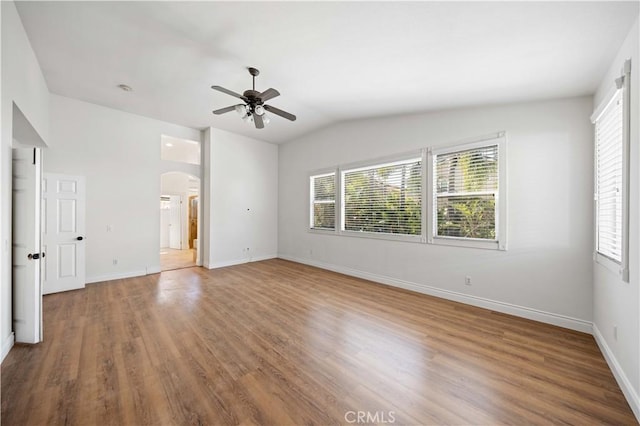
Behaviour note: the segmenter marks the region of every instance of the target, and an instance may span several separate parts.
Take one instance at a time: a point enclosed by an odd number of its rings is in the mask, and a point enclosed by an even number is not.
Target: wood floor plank
[[[604,424],[631,425],[637,423],[592,336],[491,311],[389,287],[291,262],[276,259],[219,269],[188,268],[160,274],[88,285],[86,289],[44,296],[44,342],[33,346],[16,344],[2,364],[2,425],[252,425],[349,424],[360,416],[363,423],[428,424]]]

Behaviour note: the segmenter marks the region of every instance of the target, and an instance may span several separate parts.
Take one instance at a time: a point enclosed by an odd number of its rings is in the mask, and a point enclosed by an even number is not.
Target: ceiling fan
[[[238,104],[223,108],[213,111],[213,114],[220,115],[234,110],[240,114],[243,120],[253,122],[256,128],[260,129],[271,120],[266,115],[266,111],[282,117],[291,121],[296,121],[296,116],[272,106],[264,104],[265,102],[280,95],[276,89],[270,88],[261,93],[255,90],[255,77],[259,75],[259,70],[250,66],[248,70],[253,79],[253,88],[245,91],[242,95],[227,89],[220,86],[211,86],[212,89],[219,91],[243,100],[245,104]]]

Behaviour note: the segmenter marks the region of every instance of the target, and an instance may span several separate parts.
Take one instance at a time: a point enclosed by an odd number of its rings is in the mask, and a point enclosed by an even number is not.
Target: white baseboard
[[[143,270],[133,271],[127,272],[110,274],[98,276],[91,277],[87,277],[85,281],[87,284],[120,279],[129,278],[147,275],[147,269]]]
[[[155,265],[157,266],[150,266],[146,268],[146,273],[147,275],[152,274],[161,273],[161,266],[159,265]]]
[[[618,362],[611,349],[601,333],[595,323],[593,325],[593,335],[611,370],[626,399],[635,415],[637,420],[640,422],[640,398],[638,394],[627,377],[624,371]]]
[[[278,255],[276,254],[271,254],[269,255],[268,255],[252,257],[250,261],[253,262],[255,262],[267,260],[271,259],[278,258]]]
[[[13,346],[15,341],[15,337],[13,332],[11,332],[11,333],[5,340],[2,344],[2,349],[0,362],[2,362],[8,354],[11,349]]]
[[[249,258],[249,259],[245,258],[218,262],[210,263],[205,263],[205,267],[209,269],[213,269],[231,266],[247,263],[267,260],[270,259],[276,258],[279,256],[276,254],[269,254],[271,255],[258,256]]]
[[[437,297],[516,316],[591,334],[592,330],[592,322],[554,313],[471,295],[426,285],[362,271],[346,267],[285,255],[277,256],[282,259],[317,267],[387,285],[401,288]]]

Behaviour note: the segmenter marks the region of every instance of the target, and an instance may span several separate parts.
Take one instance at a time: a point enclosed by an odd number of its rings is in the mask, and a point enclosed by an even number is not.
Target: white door
[[[42,214],[44,219],[43,224],[43,250],[46,254],[43,264],[43,294],[47,294],[81,288],[85,288],[85,249],[86,245],[85,224],[85,180],[83,176],[71,176],[59,174],[45,173],[43,181],[43,199]]]
[[[13,324],[16,341],[24,343],[39,343],[42,339],[42,310],[41,263],[42,253],[40,235],[41,212],[40,208],[41,192],[41,173],[40,148],[13,148],[12,208],[12,225],[13,315]]]
[[[169,225],[170,229],[169,240],[169,247],[173,249],[181,249],[182,232],[181,231],[182,226],[181,219],[181,196],[177,195],[170,195],[170,221]]]
[[[160,231],[160,248],[169,248],[170,230],[170,210],[167,208],[160,208],[160,224],[161,222]]]

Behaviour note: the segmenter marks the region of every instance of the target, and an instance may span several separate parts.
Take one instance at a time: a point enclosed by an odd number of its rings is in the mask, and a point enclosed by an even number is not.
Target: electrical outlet
[[[614,325],[613,328],[613,334],[614,340],[618,341],[617,340],[618,336],[618,332],[617,325]]]
[[[469,276],[465,276],[465,285],[471,286],[470,285],[472,284],[471,277]]]
[[[117,265],[118,263],[118,259],[113,259],[112,263],[114,264],[112,265]]]

